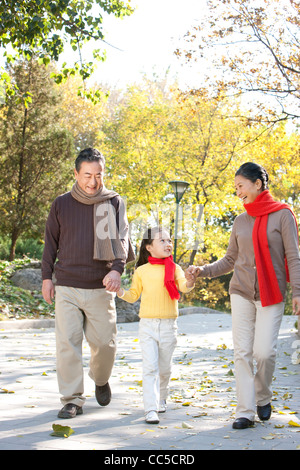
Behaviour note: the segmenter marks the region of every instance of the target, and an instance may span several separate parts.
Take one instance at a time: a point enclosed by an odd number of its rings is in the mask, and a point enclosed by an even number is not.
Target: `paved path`
[[[292,426],[289,421],[300,425],[300,364],[294,364],[294,358],[300,350],[300,339],[294,326],[295,317],[284,316],[278,346],[278,357],[273,386],[274,395],[272,419],[265,424],[257,420],[254,428],[243,430],[232,430],[236,402],[230,314],[215,314],[197,314],[180,316],[178,321],[179,329],[178,346],[175,353],[170,395],[167,412],[160,415],[160,425],[149,425],[144,422],[141,381],[142,375],[137,323],[118,324],[118,353],[110,383],[114,395],[111,404],[104,408],[99,407],[94,396],[94,384],[88,376],[89,348],[84,342],[83,354],[85,369],[85,392],[87,399],[83,415],[70,420],[59,420],[56,415],[60,405],[55,372],[55,336],[53,328],[39,329],[0,329],[1,354],[0,359],[0,450],[59,450],[105,450],[107,456],[120,455],[116,451],[127,451],[126,456],[138,450],[155,452],[166,451],[174,453],[201,450],[262,450],[266,449],[283,450],[295,450],[300,447],[300,427]],[[50,436],[54,423],[73,427],[74,434],[67,438]]]

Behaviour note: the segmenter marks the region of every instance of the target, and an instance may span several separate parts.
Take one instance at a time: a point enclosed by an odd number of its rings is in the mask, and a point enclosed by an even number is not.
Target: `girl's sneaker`
[[[167,409],[166,400],[162,400],[159,405],[159,409],[158,411],[159,413],[163,413],[166,412]]]
[[[153,424],[157,424],[159,423],[159,419],[156,411],[149,411],[146,415],[145,419],[146,423]]]

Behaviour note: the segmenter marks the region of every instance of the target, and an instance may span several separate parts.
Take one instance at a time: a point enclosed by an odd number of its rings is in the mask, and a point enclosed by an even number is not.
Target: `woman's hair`
[[[136,264],[136,268],[148,262],[148,258],[150,254],[146,247],[147,245],[151,245],[155,236],[157,233],[161,233],[164,229],[164,228],[160,226],[157,226],[153,227],[148,227],[144,233],[140,248],[139,255],[139,257]]]
[[[267,172],[262,166],[252,162],[249,162],[242,164],[238,170],[236,171],[235,176],[236,176],[240,175],[254,183],[259,179],[261,180],[262,184],[262,191],[268,189],[268,185],[269,177]]]

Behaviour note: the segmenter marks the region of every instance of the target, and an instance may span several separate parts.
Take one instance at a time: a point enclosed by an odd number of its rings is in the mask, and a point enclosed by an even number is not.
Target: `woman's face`
[[[235,177],[235,185],[237,196],[242,200],[243,204],[246,204],[254,202],[256,198],[262,191],[262,181],[258,178],[254,183],[250,180],[240,175],[239,175]]]

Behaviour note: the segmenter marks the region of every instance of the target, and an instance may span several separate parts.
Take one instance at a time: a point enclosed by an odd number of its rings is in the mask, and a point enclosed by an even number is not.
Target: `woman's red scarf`
[[[180,297],[180,295],[177,289],[175,282],[175,274],[176,264],[174,263],[172,255],[166,258],[156,258],[149,256],[147,261],[151,264],[158,264],[163,265],[165,266],[165,270],[164,285],[166,288],[172,300],[176,299],[177,301]]]
[[[262,306],[267,306],[282,302],[284,300],[280,290],[270,254],[267,235],[268,214],[284,209],[289,209],[293,215],[297,226],[296,218],[292,210],[287,204],[275,201],[267,189],[258,195],[254,202],[243,205],[250,216],[256,217],[252,234],[252,236],[260,293],[260,297]],[[289,275],[287,263],[285,258],[287,280],[289,283]]]

